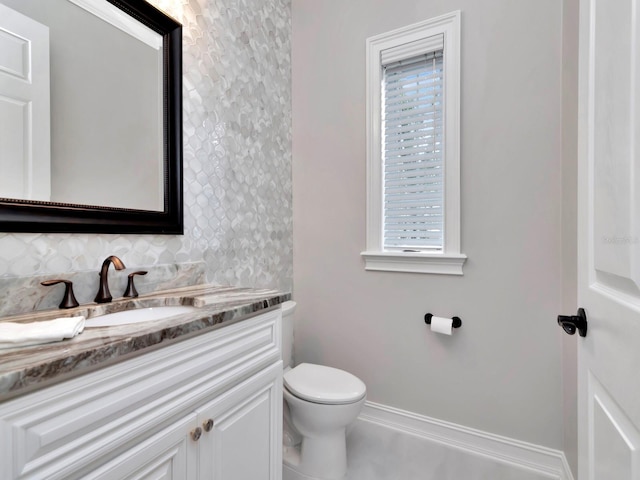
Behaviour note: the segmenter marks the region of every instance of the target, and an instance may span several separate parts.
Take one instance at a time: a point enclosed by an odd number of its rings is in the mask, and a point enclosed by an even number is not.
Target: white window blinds
[[[383,172],[383,248],[387,250],[420,250],[436,252],[443,251],[444,243],[444,140],[443,132],[444,88],[442,36],[438,35],[439,43],[434,43],[432,36],[428,46],[429,52],[407,57],[407,46],[402,46],[404,53],[394,49],[382,54],[383,69],[382,102],[382,154],[384,167]],[[405,57],[400,60],[394,58],[399,56]],[[422,44],[422,53],[426,50]]]

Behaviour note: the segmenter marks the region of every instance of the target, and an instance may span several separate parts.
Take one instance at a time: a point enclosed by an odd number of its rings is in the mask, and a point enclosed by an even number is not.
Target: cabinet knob
[[[202,434],[202,429],[199,427],[198,427],[191,432],[191,437],[193,441],[198,441],[200,438]]]
[[[206,432],[210,432],[212,429],[214,425],[214,421],[212,419],[208,419],[207,421],[203,423],[203,427],[205,431]]]

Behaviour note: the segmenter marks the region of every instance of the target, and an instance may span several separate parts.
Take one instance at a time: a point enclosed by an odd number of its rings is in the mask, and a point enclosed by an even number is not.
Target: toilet
[[[343,370],[315,364],[304,363],[292,368],[293,331],[293,316],[296,306],[295,302],[289,301],[282,304],[283,357],[284,369],[283,381],[284,385],[283,464],[283,480],[339,480],[344,478],[347,469],[346,446],[346,428],[358,417],[366,398],[366,386],[359,378]]]

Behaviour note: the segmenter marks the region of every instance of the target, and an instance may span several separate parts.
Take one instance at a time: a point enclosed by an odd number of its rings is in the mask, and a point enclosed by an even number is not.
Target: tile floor
[[[548,480],[554,477],[548,477],[541,474],[498,462],[483,456],[473,454],[417,437],[379,426],[363,420],[357,420],[347,435],[347,447],[349,452],[347,480]]]

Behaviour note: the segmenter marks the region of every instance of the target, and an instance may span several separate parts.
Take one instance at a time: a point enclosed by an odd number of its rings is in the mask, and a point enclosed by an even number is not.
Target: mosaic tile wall
[[[205,261],[207,281],[214,283],[276,288],[291,290],[292,270],[291,138],[290,0],[148,0],[183,24],[184,170],[185,236],[64,234],[0,234],[0,285],[9,279],[81,271],[97,271],[105,256],[117,254],[131,268]],[[7,290],[0,292],[0,302],[7,301]]]

